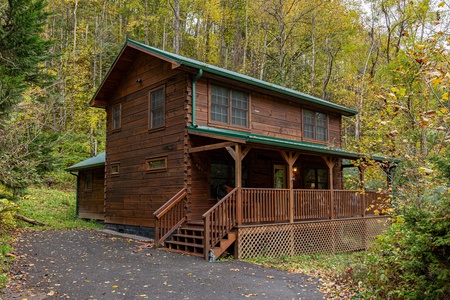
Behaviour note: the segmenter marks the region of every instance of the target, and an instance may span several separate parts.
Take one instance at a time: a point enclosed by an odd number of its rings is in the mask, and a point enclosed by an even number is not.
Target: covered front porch
[[[336,252],[358,250],[366,247],[368,241],[381,232],[386,223],[386,218],[378,216],[388,204],[388,195],[380,191],[369,191],[364,188],[364,164],[360,162],[366,158],[344,151],[305,143],[296,143],[270,138],[258,141],[258,137],[239,139],[234,136],[226,136],[227,140],[222,140],[208,132],[198,131],[188,152],[192,167],[189,184],[184,188],[154,214],[156,222],[155,241],[157,245],[162,243],[170,236],[177,233],[182,225],[187,223],[196,224],[202,229],[197,232],[187,231],[182,235],[189,236],[194,233],[197,237],[185,238],[192,245],[201,243],[201,247],[192,246],[180,249],[193,250],[207,259],[211,256],[217,257],[233,243],[235,256],[240,258],[268,253],[272,255],[279,254],[291,255],[305,252],[303,245],[309,244],[308,251],[317,252],[329,251]],[[359,161],[360,183],[357,190],[344,190],[342,169],[351,166],[342,164],[343,158]],[[392,163],[378,159],[380,165],[386,173],[386,185],[388,185]],[[226,196],[220,198],[217,189],[221,184],[233,187]],[[347,240],[344,247],[340,247],[342,240]],[[286,245],[290,245],[289,251],[285,250]],[[270,246],[266,245],[270,239]],[[324,243],[330,246],[323,247]]]

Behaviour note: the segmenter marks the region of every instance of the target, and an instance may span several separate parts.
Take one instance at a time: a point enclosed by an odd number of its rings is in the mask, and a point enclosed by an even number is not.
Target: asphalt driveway
[[[19,236],[16,246],[16,260],[11,269],[11,281],[0,293],[2,299],[142,299],[306,299],[311,300],[324,298],[318,289],[315,281],[305,275],[295,274],[250,264],[240,261],[208,262],[200,258],[153,249],[146,241],[127,236],[113,234],[105,231],[39,231],[25,232]]]

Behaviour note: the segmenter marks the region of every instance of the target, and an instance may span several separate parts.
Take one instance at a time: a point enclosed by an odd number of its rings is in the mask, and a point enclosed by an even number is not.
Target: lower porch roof
[[[371,155],[348,151],[340,148],[326,145],[317,144],[301,141],[286,139],[263,135],[259,135],[240,131],[204,126],[192,126],[192,125],[188,127],[188,132],[192,134],[205,135],[212,137],[237,139],[246,144],[249,143],[273,146],[286,148],[329,155],[336,156],[343,158],[355,160],[358,159],[371,159],[380,162],[398,163],[402,160],[385,156]]]
[[[75,164],[66,168],[66,171],[73,171],[75,172],[87,169],[91,169],[96,167],[100,167],[105,165],[105,152],[103,152],[95,156],[91,157],[85,160]]]

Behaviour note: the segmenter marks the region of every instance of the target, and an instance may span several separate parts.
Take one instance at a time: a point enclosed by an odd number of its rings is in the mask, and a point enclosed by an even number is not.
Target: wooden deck
[[[296,224],[304,222],[318,221],[373,218],[375,209],[383,203],[387,195],[373,191],[325,190],[300,190],[278,189],[248,188],[236,188],[203,215],[203,233],[202,246],[206,260],[210,255],[211,251],[217,256],[226,250],[221,245],[221,241],[226,238],[234,228],[245,226],[263,226],[271,224]],[[179,229],[186,218],[180,207],[187,194],[183,189],[155,213],[156,224],[155,233],[155,244],[159,245],[174,232]]]

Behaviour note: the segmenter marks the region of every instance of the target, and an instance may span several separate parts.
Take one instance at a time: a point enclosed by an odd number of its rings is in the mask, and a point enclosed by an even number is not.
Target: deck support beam
[[[300,155],[300,153],[298,152],[279,151],[279,152],[284,159],[288,165],[289,183],[288,182],[289,194],[289,221],[291,224],[294,223],[294,193],[293,186],[294,182],[293,171],[293,166]]]
[[[360,189],[362,193],[362,213],[361,211],[362,217],[365,217],[367,205],[365,195],[365,172],[366,166],[365,164],[361,164],[358,166],[360,177]]]
[[[242,149],[240,143],[234,143],[234,150],[231,146],[227,146],[226,149],[235,161],[235,187],[237,188],[236,203],[236,217],[238,226],[242,225],[242,219],[243,221],[242,214],[242,161],[248,153],[252,147],[247,147]]]
[[[326,164],[328,168],[328,174],[329,188],[331,192],[330,199],[330,219],[334,219],[335,218],[334,199],[334,186],[333,177],[334,179],[333,173],[333,169],[337,161],[337,157],[332,157],[322,156],[322,157]]]

